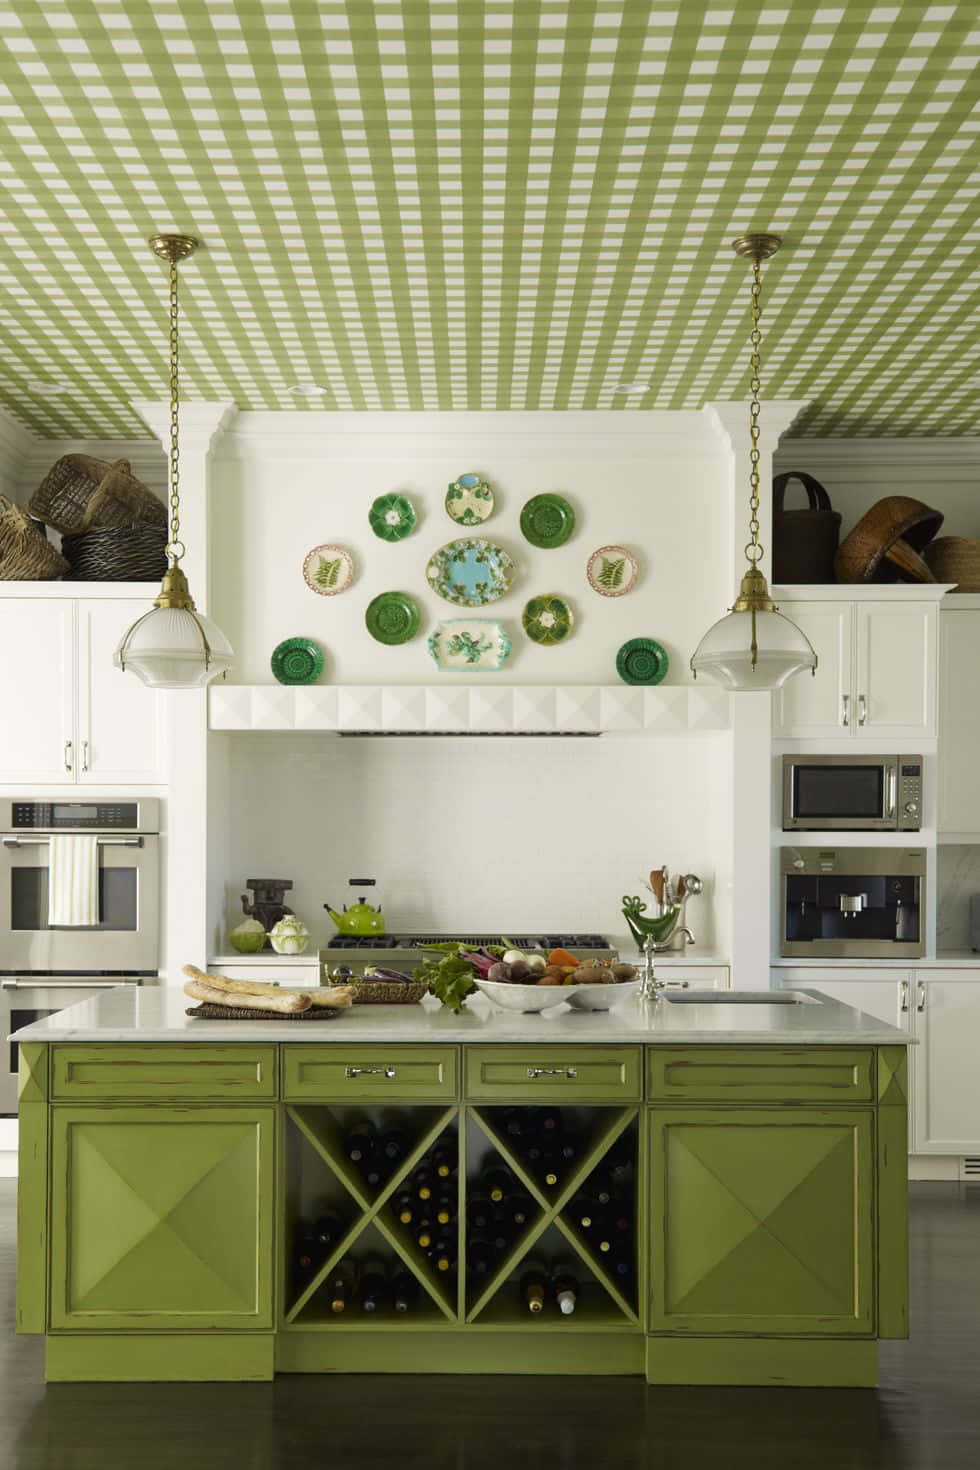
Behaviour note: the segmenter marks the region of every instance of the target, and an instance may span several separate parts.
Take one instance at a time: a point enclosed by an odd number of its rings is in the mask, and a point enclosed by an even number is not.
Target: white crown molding
[[[194,444],[195,451],[206,453],[214,447],[220,437],[234,421],[238,413],[237,406],[231,401],[211,401],[181,402],[179,411],[181,443]],[[169,448],[170,424],[170,400],[130,399],[130,406],[148,426],[165,450]]]
[[[937,437],[910,436],[906,437],[822,438],[798,438],[781,443],[774,454],[774,467],[779,470],[801,467],[830,467],[853,468],[866,478],[868,470],[878,468],[885,475],[896,465],[903,467],[913,466],[934,469],[940,464],[944,470],[949,466],[964,466],[976,471],[980,470],[980,436]]]
[[[748,419],[749,399],[716,401],[705,405],[702,411],[713,432],[719,437],[727,450],[737,452],[748,448]],[[810,400],[769,399],[761,403],[760,426],[762,438],[777,441],[788,432],[799,417],[810,404]]]

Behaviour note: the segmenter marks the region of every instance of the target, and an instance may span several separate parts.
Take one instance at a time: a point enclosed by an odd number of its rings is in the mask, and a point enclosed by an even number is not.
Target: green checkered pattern
[[[813,400],[796,431],[812,435],[975,433],[978,242],[976,154],[980,5],[905,0],[896,4],[664,0],[32,0],[0,0],[0,269],[8,338],[0,369],[0,401],[42,436],[145,434],[128,400],[166,395],[166,268],[146,249],[145,236],[167,228],[199,234],[207,246],[183,267],[183,384],[186,398],[233,398],[241,408],[424,409],[690,408],[747,394],[748,269],[727,243],[746,229],[776,229],[788,242],[765,273],[765,394]],[[631,398],[613,391],[625,381],[649,386]],[[296,398],[298,384],[320,385],[319,396]]]

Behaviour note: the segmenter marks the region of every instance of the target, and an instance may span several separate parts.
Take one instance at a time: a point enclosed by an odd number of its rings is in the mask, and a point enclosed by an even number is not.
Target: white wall
[[[413,931],[467,927],[592,930],[626,937],[620,898],[642,890],[650,870],[665,862],[673,873],[694,871],[705,879],[705,896],[689,902],[688,917],[699,943],[693,954],[727,953],[729,810],[728,733],[698,738],[420,737],[341,738],[310,735],[227,735],[230,868],[224,886],[224,926],[240,922],[243,879],[268,875],[294,879],[291,905],[310,926],[315,946],[336,932],[322,903],[342,904],[349,877],[375,877],[390,930]],[[212,953],[226,949],[220,914],[213,914]]]
[[[723,612],[729,593],[729,463],[722,437],[705,413],[308,413],[242,414],[224,434],[215,452],[212,484],[211,611],[237,650],[234,682],[272,682],[268,659],[278,641],[297,634],[315,638],[328,652],[324,682],[414,683],[467,677],[436,674],[425,640],[438,621],[464,614],[429,591],[424,570],[431,552],[463,533],[443,509],[446,487],[461,472],[479,470],[494,488],[498,506],[482,532],[510,552],[520,570],[512,591],[480,614],[503,620],[515,644],[505,675],[507,683],[615,682],[615,652],[628,637],[649,636],[665,645],[671,661],[670,682],[689,682],[688,659],[703,630]],[[537,550],[524,541],[517,524],[522,503],[542,490],[560,492],[574,505],[578,522],[572,539],[557,550]],[[423,612],[422,632],[408,645],[389,649],[375,642],[364,628],[364,610],[375,594],[400,589],[416,598]],[[550,649],[531,645],[521,633],[520,614],[529,596],[552,590],[570,599],[577,623],[567,643]],[[642,568],[635,591],[617,600],[600,597],[586,583],[588,554],[610,541],[633,548]],[[300,570],[306,551],[321,542],[336,542],[352,550],[358,577],[349,591],[327,599],[308,590]],[[389,491],[405,491],[415,504],[420,524],[411,536],[391,546],[373,535],[366,516],[373,498]]]

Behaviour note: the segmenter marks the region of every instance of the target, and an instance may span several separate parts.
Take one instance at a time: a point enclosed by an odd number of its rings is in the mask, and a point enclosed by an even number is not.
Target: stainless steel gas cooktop
[[[415,966],[420,962],[422,949],[429,945],[458,942],[474,950],[485,945],[511,944],[523,951],[545,953],[559,947],[567,949],[577,958],[584,960],[597,956],[610,957],[613,951],[610,941],[600,934],[547,933],[530,935],[525,933],[477,933],[457,932],[408,934],[402,933],[363,936],[335,935],[319,953],[321,969],[346,965],[356,969],[375,964],[383,964],[394,968]]]

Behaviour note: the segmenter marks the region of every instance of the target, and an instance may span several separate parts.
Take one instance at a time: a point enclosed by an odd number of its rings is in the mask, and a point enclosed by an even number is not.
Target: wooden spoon
[[[651,888],[659,904],[662,906],[664,902],[664,874],[665,870],[662,868],[658,870],[652,870],[649,875]]]

